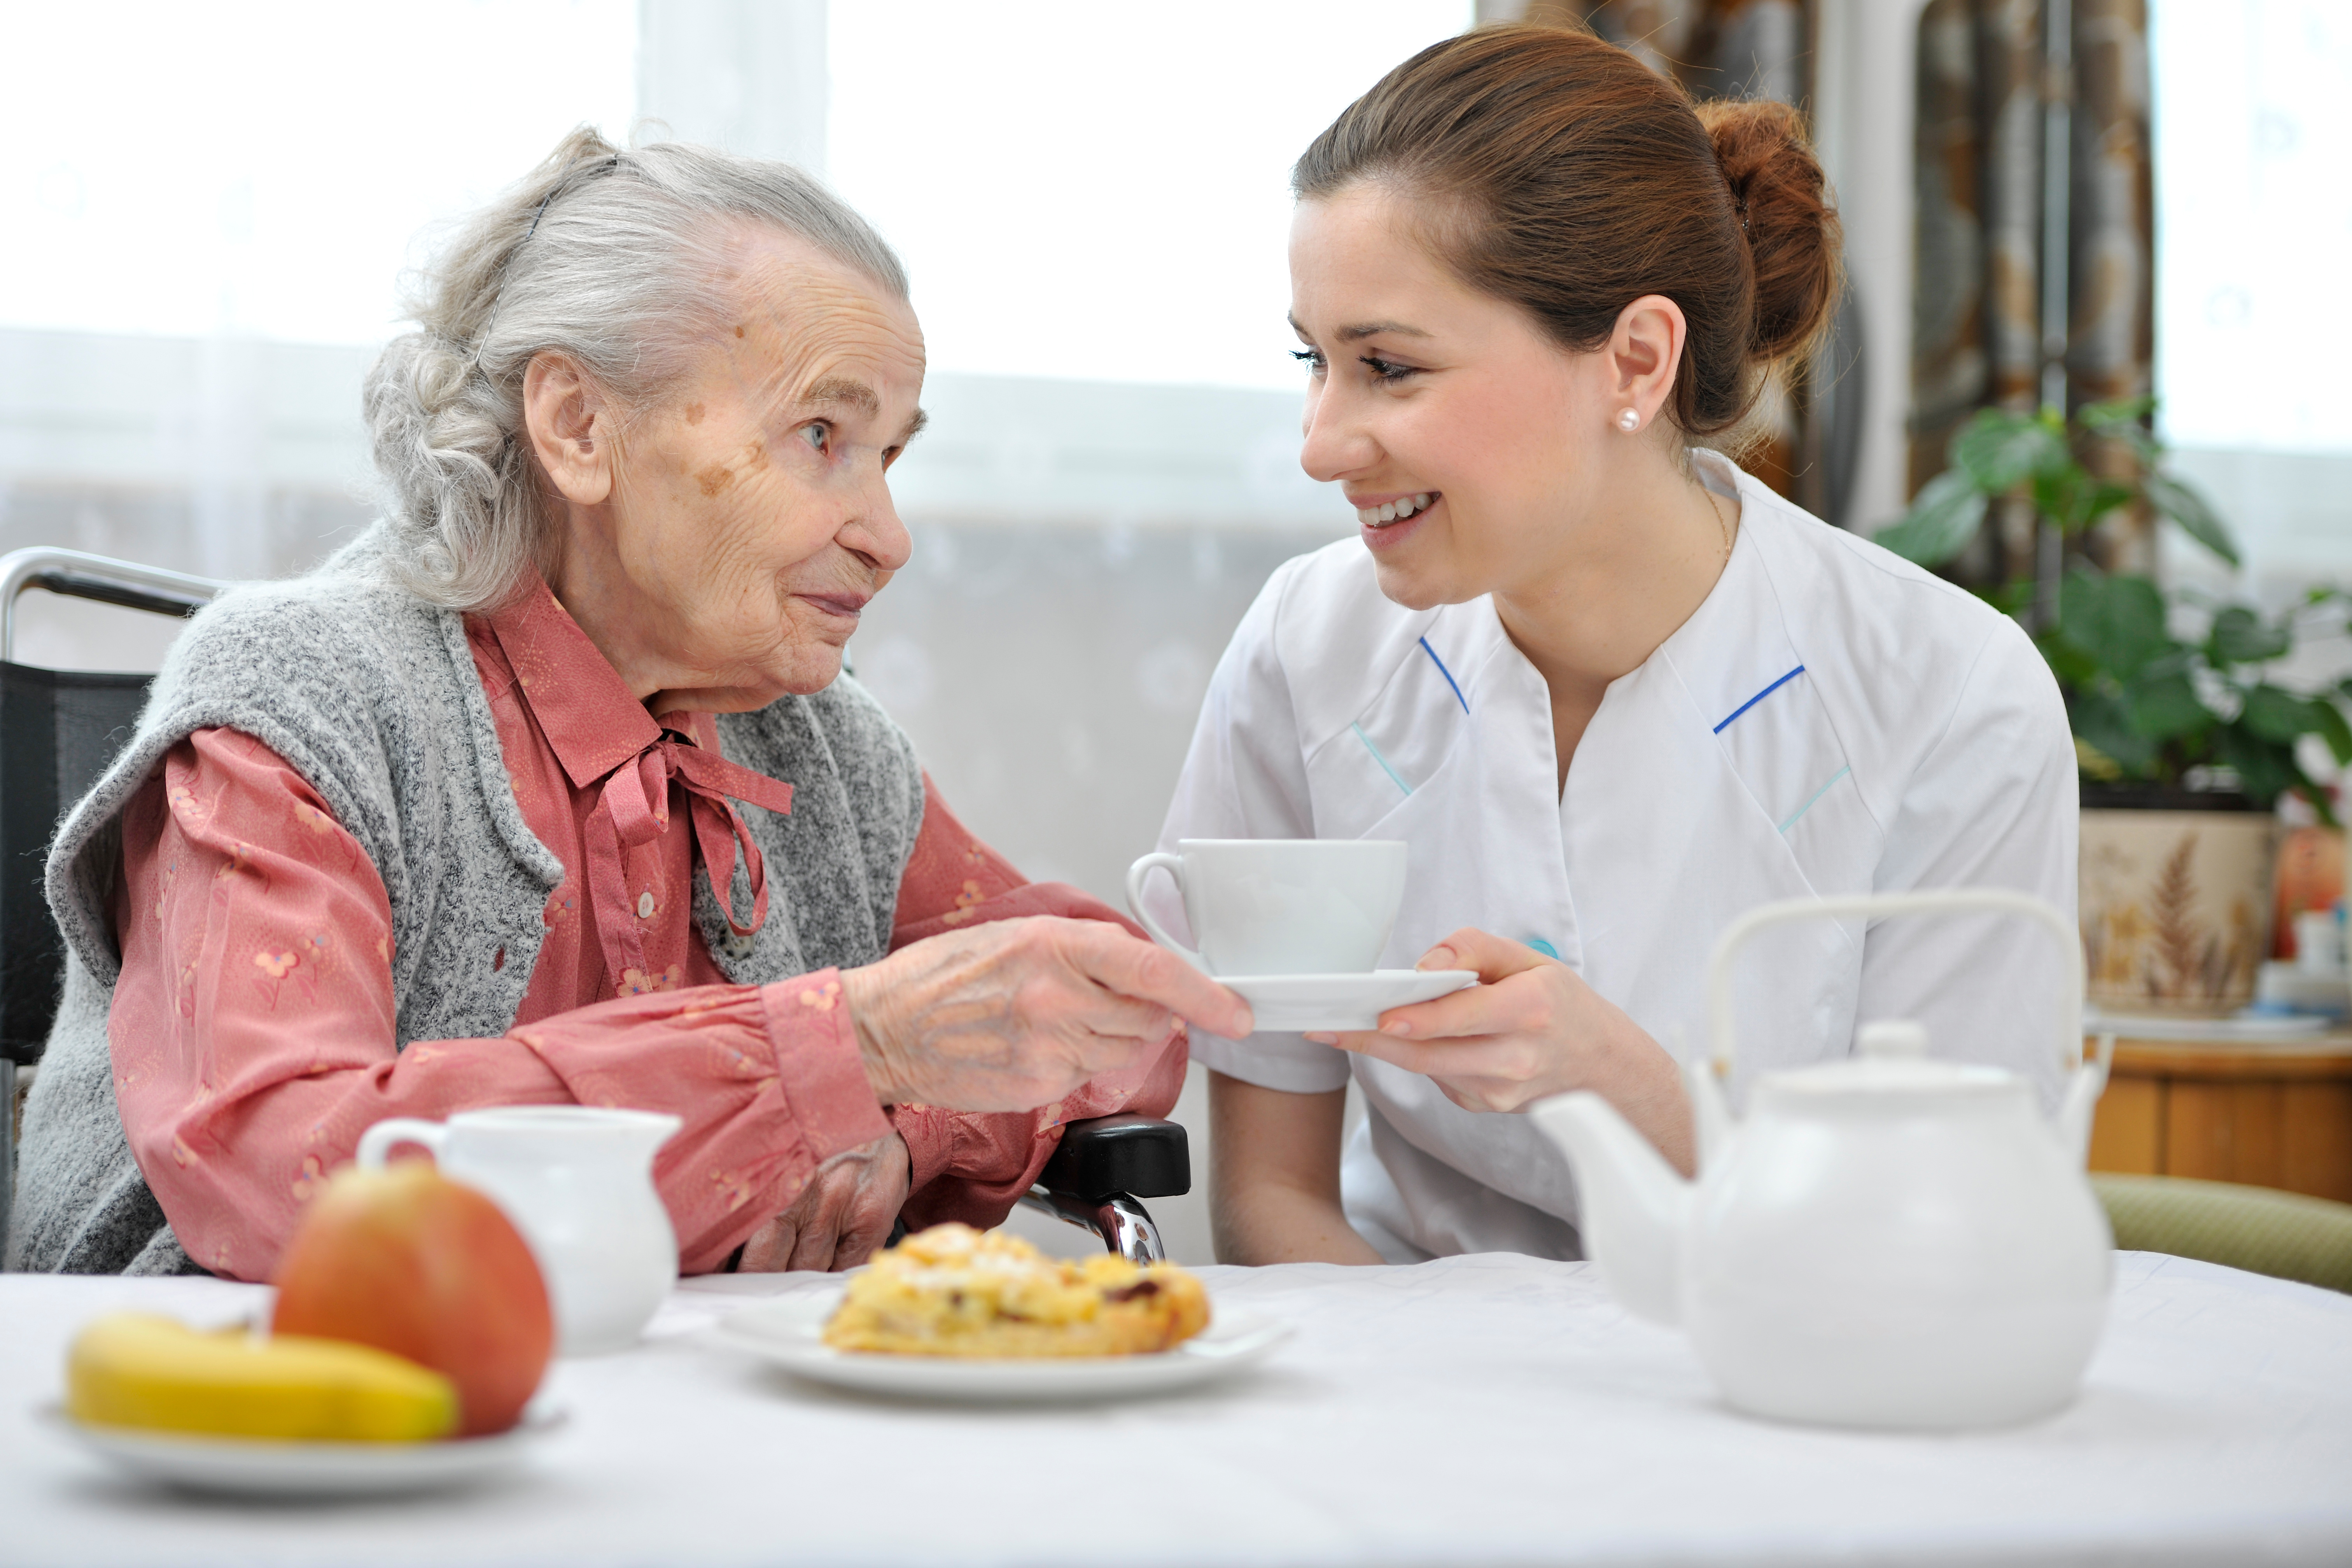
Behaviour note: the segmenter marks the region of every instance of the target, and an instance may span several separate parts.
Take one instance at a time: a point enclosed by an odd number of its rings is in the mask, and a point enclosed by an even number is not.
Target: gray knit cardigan
[[[390,900],[397,1041],[498,1036],[511,1027],[546,931],[541,911],[563,868],[522,819],[459,615],[422,605],[381,573],[381,533],[373,531],[308,577],[237,589],[198,614],[170,654],[126,751],[62,822],[47,866],[47,895],[68,949],[62,1001],[26,1112],[8,1268],[82,1273],[197,1273],[132,1159],[115,1100],[107,1022],[120,961],[110,911],[120,863],[120,814],[171,747],[199,728],[229,727],[260,738],[315,787],[374,863]],[[887,952],[899,883],[920,824],[924,784],[910,742],[866,692],[846,675],[822,692],[718,720],[722,752],[731,761],[795,786],[789,815],[740,806],[769,868],[770,915],[751,939],[734,938],[705,874],[695,882],[695,914],[717,964],[734,982],[761,984],[822,967],[866,964]],[[748,873],[739,861],[730,892],[739,915],[750,908]]]

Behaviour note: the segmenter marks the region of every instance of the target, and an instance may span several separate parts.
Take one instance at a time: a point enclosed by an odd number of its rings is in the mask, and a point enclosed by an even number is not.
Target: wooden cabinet
[[[2091,1169],[2123,1173],[2152,1173],[2253,1184],[2352,1202],[2352,1033],[2286,1044],[2118,1039],[2111,1079],[2095,1117],[2089,1154]]]

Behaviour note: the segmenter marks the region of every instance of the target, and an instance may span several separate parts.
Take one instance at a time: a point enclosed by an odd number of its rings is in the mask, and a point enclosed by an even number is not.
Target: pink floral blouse
[[[910,1223],[994,1223],[1035,1177],[1067,1121],[1127,1110],[1162,1115],[1173,1105],[1185,1065],[1180,1033],[1151,1059],[1029,1114],[973,1114],[874,1102],[834,970],[758,987],[726,984],[690,915],[695,867],[749,854],[755,888],[763,871],[727,796],[786,810],[790,788],[724,762],[709,714],[650,715],[552,595],[541,586],[502,610],[467,618],[469,641],[524,820],[566,870],[545,909],[546,935],[512,1028],[501,1037],[394,1044],[390,903],[376,868],[310,784],[261,741],[234,730],[200,730],[176,747],[123,814],[123,869],[114,912],[123,963],[109,1023],[118,1100],[133,1155],[190,1257],[220,1275],[266,1280],[307,1199],[375,1121],[501,1104],[573,1102],[669,1110],[685,1121],[655,1168],[689,1273],[712,1270],[798,1194],[823,1160],[897,1130],[911,1155]],[[1058,884],[1031,885],[958,822],[928,783],[925,820],[899,889],[893,947],[969,922],[1039,913],[1119,921],[1108,908]]]

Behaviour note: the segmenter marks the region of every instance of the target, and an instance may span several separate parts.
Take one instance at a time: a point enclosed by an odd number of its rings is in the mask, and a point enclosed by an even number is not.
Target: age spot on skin
[[[745,456],[748,464],[752,467],[762,466],[765,462],[767,454],[763,439],[755,436],[750,440],[745,449]]]
[[[700,492],[707,498],[715,497],[733,484],[736,475],[732,469],[723,465],[717,465],[696,475]]]
[[[688,405],[685,412],[685,421],[690,426],[699,424],[705,416],[706,410],[701,403]]]
[[[745,327],[740,324],[733,327],[734,336],[739,339],[744,338],[746,334]]]

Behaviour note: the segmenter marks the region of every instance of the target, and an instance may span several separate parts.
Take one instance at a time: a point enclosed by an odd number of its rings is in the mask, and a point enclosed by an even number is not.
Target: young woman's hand
[[[1674,1059],[1625,1014],[1594,992],[1566,964],[1517,943],[1467,927],[1423,954],[1418,969],[1475,969],[1481,984],[1429,1002],[1392,1009],[1381,1016],[1378,1032],[1316,1033],[1307,1038],[1372,1057],[1429,1078],[1455,1104],[1474,1111],[1517,1112],[1538,1099],[1580,1089],[1598,1091],[1687,1173],[1692,1167],[1693,1131],[1687,1100]]]
[[[1100,921],[1033,917],[990,922],[913,942],[877,963],[843,973],[844,992],[870,1082],[882,1104],[921,1103],[965,1111],[1019,1111],[1047,1105],[1103,1073],[1129,1067],[1163,1042],[1180,1019],[1230,1038],[1251,1032],[1248,1005],[1170,952]]]

